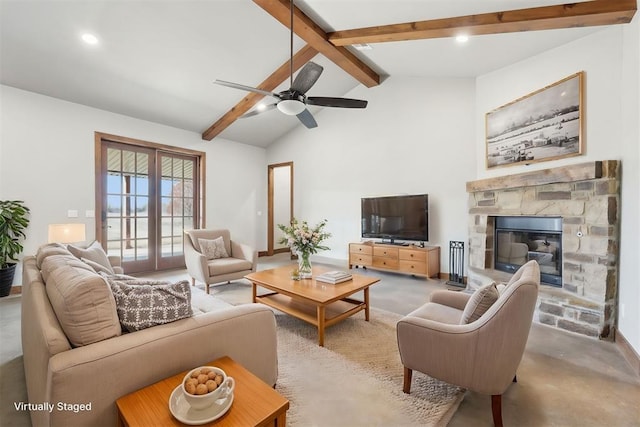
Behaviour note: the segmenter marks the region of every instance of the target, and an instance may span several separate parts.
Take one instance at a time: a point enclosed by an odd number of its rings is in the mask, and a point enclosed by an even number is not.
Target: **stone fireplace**
[[[557,259],[562,260],[558,268],[561,273],[560,284],[541,284],[534,321],[591,337],[612,340],[616,317],[618,276],[620,165],[618,161],[597,161],[476,181],[467,183],[469,198],[469,272],[468,288],[474,289],[491,280],[507,281],[512,273],[497,270],[496,263],[501,265],[505,257],[503,252],[507,239],[516,239],[512,235],[496,234],[496,222],[500,228],[503,217],[524,217],[555,219],[561,222]],[[514,252],[528,259],[551,261],[550,255],[545,255],[545,243],[553,244],[541,234],[534,234],[525,241],[521,237],[520,245],[514,245]]]

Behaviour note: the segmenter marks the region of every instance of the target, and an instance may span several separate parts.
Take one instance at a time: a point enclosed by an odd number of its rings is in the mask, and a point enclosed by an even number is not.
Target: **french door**
[[[125,272],[139,272],[184,267],[183,236],[185,230],[196,228],[200,225],[200,157],[146,146],[135,145],[102,139],[100,143],[100,171],[96,192],[100,215],[97,222],[97,234],[109,255],[120,255]]]

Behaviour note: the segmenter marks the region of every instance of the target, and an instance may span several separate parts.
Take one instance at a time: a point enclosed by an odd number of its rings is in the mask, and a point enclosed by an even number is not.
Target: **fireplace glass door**
[[[562,218],[538,217],[496,217],[495,249],[495,268],[507,272],[514,272],[521,266],[531,260],[537,261],[540,267],[542,282],[556,286],[562,286]]]

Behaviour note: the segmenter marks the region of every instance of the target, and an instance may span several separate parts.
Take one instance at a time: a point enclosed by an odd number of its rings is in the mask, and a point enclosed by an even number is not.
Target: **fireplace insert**
[[[541,282],[558,287],[562,286],[562,217],[500,216],[495,218],[495,238],[494,263],[495,269],[508,272],[514,272],[521,266],[530,260],[536,260],[540,266]]]

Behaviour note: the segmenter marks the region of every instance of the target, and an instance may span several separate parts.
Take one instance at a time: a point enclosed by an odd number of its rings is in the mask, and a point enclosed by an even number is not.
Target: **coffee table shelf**
[[[256,301],[263,303],[283,312],[291,315],[315,326],[319,326],[317,308],[310,304],[306,304],[296,300],[288,296],[276,293],[271,293],[255,297]],[[324,307],[324,322],[325,326],[330,326],[365,309],[365,303],[351,298],[345,298]]]

